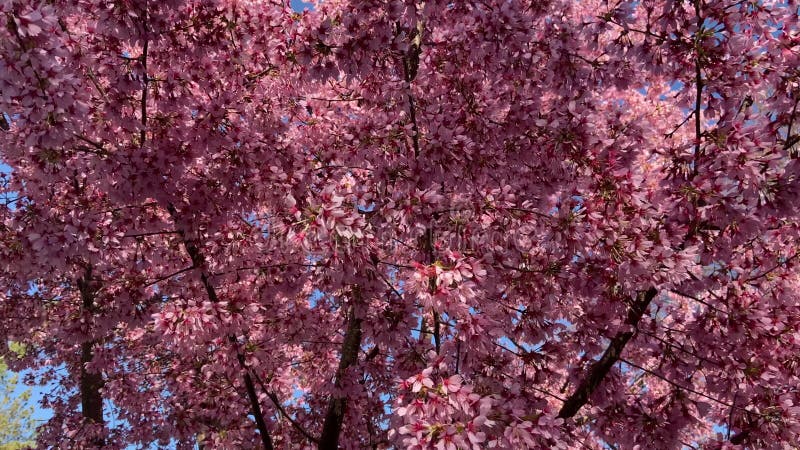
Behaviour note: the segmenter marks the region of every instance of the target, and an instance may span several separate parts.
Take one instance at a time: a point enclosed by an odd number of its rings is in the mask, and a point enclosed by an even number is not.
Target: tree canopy
[[[796,448],[800,443],[800,312],[798,308],[798,116],[800,35],[796,1],[622,0],[324,0],[299,13],[285,0],[5,0],[0,3],[0,160],[8,166],[0,179],[0,340],[24,343],[31,351],[18,358],[5,351],[11,369],[30,369],[55,390],[42,401],[54,414],[37,432],[37,447],[122,449],[137,446],[238,449],[519,449],[523,448],[668,449]]]

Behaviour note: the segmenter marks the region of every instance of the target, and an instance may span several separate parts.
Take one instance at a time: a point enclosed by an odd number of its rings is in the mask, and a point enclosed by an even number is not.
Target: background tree
[[[31,403],[31,389],[20,391],[18,375],[10,371],[4,361],[0,359],[0,450],[16,450],[28,448],[34,446],[35,428],[36,424],[33,418],[34,407]],[[12,349],[18,352],[22,349],[17,345],[11,345]]]

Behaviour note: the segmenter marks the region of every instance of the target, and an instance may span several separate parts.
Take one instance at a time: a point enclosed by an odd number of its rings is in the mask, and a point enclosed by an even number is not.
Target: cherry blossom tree
[[[284,0],[51,0],[3,0],[0,48],[0,159],[11,168],[2,175],[0,242],[0,335],[29,349],[23,356],[3,352],[12,370],[34,369],[38,382],[57,387],[42,403],[54,416],[37,431],[38,447],[123,449],[135,446],[266,449],[703,448],[793,448],[800,445],[800,299],[798,295],[798,125],[800,34],[796,1],[622,0],[407,0],[324,0],[299,13]]]

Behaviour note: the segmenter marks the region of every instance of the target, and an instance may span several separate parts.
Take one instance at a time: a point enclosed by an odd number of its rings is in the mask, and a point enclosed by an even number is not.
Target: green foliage
[[[32,417],[34,410],[30,404],[31,390],[26,390],[20,393],[16,391],[18,383],[18,375],[9,370],[5,362],[0,358],[0,450],[18,450],[28,448],[33,446],[35,423]],[[21,356],[25,353],[24,347],[12,343],[8,349]]]
[[[34,447],[35,442],[31,440],[32,441],[23,441],[25,442],[16,441],[0,444],[0,450],[23,450],[28,449]]]

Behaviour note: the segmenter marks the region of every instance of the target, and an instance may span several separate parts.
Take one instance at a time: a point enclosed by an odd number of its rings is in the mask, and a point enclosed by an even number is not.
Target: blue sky
[[[297,11],[301,11],[305,8],[312,9],[312,4],[310,3],[304,2],[301,0],[291,0],[290,4],[293,9]]]

